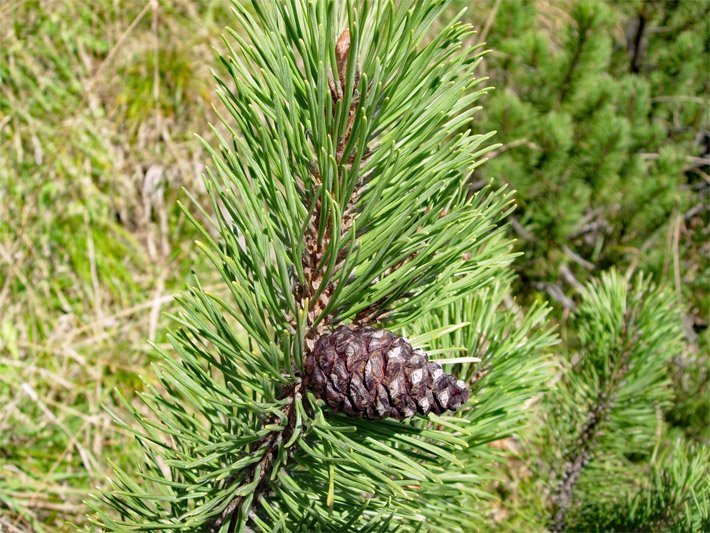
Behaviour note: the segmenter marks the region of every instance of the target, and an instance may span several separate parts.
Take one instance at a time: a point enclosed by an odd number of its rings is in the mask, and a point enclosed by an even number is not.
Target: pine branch
[[[604,378],[604,386],[601,390],[594,405],[590,409],[586,424],[582,428],[577,441],[573,447],[574,455],[567,461],[565,470],[556,490],[554,498],[556,509],[554,513],[552,524],[552,532],[559,533],[565,529],[566,515],[573,498],[574,490],[584,467],[588,464],[592,454],[592,449],[597,439],[600,427],[608,416],[609,412],[613,405],[616,389],[624,378],[629,369],[629,363],[633,348],[638,341],[638,333],[634,332],[635,309],[628,309],[624,315],[624,328],[622,334],[625,340],[620,356],[610,355],[609,360],[615,361],[613,373],[609,376]],[[630,331],[634,331],[632,337],[628,336]]]
[[[330,236],[335,230],[342,239],[352,229],[355,207],[361,196],[363,180],[359,179],[348,199],[338,229],[333,230],[331,218],[323,210],[322,198],[319,194],[315,199],[315,203],[305,236],[305,251],[303,259],[303,268],[306,278],[304,284],[296,284],[294,294],[302,310],[306,311],[308,326],[306,341],[308,348],[312,349],[315,338],[324,332],[330,324],[330,316],[324,316],[319,322],[315,321],[327,308],[335,288],[332,282],[326,283],[327,266],[324,262],[325,252],[332,243]],[[345,98],[343,94],[350,54],[350,32],[346,30],[340,34],[335,47],[337,78],[332,77],[328,79],[334,109]],[[344,160],[344,151],[350,140],[354,122],[361,95],[357,94],[356,88],[360,79],[359,69],[356,68],[352,93],[349,102],[348,117],[344,133],[337,141],[336,158],[339,162],[335,179],[339,182],[343,182]],[[324,186],[316,164],[311,166],[314,183],[316,188]],[[338,254],[333,274],[342,269],[345,256],[345,251]],[[361,166],[365,164],[366,158],[364,153],[360,161]],[[355,157],[354,153],[350,158],[351,166]],[[365,145],[364,152],[369,152]],[[357,64],[357,59],[352,60]],[[326,228],[321,232],[322,227]]]
[[[286,425],[282,431],[271,433],[259,443],[252,455],[260,450],[265,450],[261,460],[248,468],[239,484],[255,485],[254,493],[254,499],[258,499],[261,493],[267,488],[265,481],[271,476],[274,460],[281,444],[290,440],[295,430],[295,403],[301,399],[302,381],[288,387],[284,397],[290,400],[283,412],[287,419]],[[234,518],[244,499],[243,495],[232,498],[222,512],[214,521],[208,530],[212,533],[217,533],[225,522],[229,520],[230,526],[228,531],[234,531]],[[237,472],[226,480],[224,485],[228,487],[237,481]],[[270,421],[270,425],[276,423],[280,420],[276,417]]]
[[[117,469],[115,489],[101,498],[120,518],[97,508],[98,520],[106,530],[142,529],[227,530],[240,529],[364,529],[392,522],[393,527],[414,527],[424,518],[431,524],[471,527],[471,507],[486,494],[484,471],[491,473],[492,455],[483,444],[518,430],[527,417],[521,406],[542,383],[538,352],[552,341],[542,326],[546,310],[538,306],[518,316],[498,308],[511,283],[512,245],[501,225],[512,209],[510,194],[488,186],[472,194],[467,179],[490,147],[483,145],[491,135],[472,135],[469,126],[481,93],[474,72],[482,57],[478,49],[461,46],[472,30],[455,20],[433,35],[427,32],[447,1],[411,1],[404,10],[387,1],[346,2],[287,0],[234,6],[241,29],[224,42],[228,53],[220,58],[230,81],[218,80],[218,93],[228,115],[221,118],[228,138],[215,131],[218,148],[204,142],[214,161],[204,178],[212,204],[214,230],[195,224],[203,239],[198,245],[224,280],[222,290],[207,291],[197,282],[181,300],[183,311],[174,318],[178,329],[170,338],[174,353],[160,351],[159,388],[148,386],[144,399],[154,418],[135,411],[136,428],[124,423],[147,451],[135,476]],[[360,419],[336,413],[300,382],[312,343],[338,323],[376,324],[418,338],[432,354],[463,351],[466,356],[449,358],[455,374],[479,392],[475,409],[408,421]],[[485,353],[478,353],[481,335],[493,339]],[[505,384],[507,395],[494,392]]]
[[[668,445],[651,464],[648,472],[644,472],[635,482],[629,493],[620,498],[609,499],[599,498],[585,502],[579,511],[576,524],[577,530],[620,531],[705,531],[710,523],[710,485],[707,480],[710,473],[708,447],[690,445],[679,440]]]
[[[569,93],[575,71],[578,67],[585,43],[590,28],[584,27],[579,29],[578,39],[570,62],[565,72],[565,75],[560,85],[558,101],[564,103]]]
[[[330,324],[331,316],[325,316],[317,325],[315,321],[327,307],[334,288],[332,283],[325,283],[327,265],[323,264],[326,249],[331,245],[329,235],[333,233],[332,222],[323,211],[321,197],[317,195],[313,210],[305,236],[305,251],[302,261],[306,280],[304,284],[296,283],[293,290],[294,296],[298,304],[299,312],[305,314],[308,322],[305,342],[309,350],[313,348],[314,341]],[[229,487],[233,482],[252,484],[256,485],[252,502],[256,500],[267,487],[264,481],[271,476],[274,457],[283,443],[289,441],[294,432],[295,414],[294,406],[301,398],[302,383],[300,378],[297,383],[289,387],[282,399],[287,399],[288,403],[283,412],[288,421],[283,431],[271,433],[257,445],[256,450],[264,450],[263,458],[249,468],[244,479],[237,479],[236,475],[227,479],[225,486]],[[343,99],[343,85],[346,78],[346,70],[349,56],[350,38],[349,30],[345,30],[340,36],[336,44],[337,71],[338,76],[337,80],[329,80],[334,109],[337,103]],[[225,521],[233,519],[243,500],[243,496],[238,496],[233,498],[213,523],[210,529],[211,533],[217,533]],[[342,237],[351,229],[353,217],[352,212],[361,192],[358,184],[349,199],[346,210],[347,215],[341,219],[340,228],[336,230]],[[349,141],[353,122],[359,99],[353,95],[348,114],[348,122],[345,133],[339,140],[337,151],[338,159],[342,160],[344,148]],[[322,187],[322,182],[316,167],[314,167],[313,176],[316,187]],[[280,420],[276,416],[268,424],[275,424]],[[336,264],[335,272],[342,266],[342,260]],[[320,232],[321,224],[325,225],[322,239]],[[340,182],[343,176],[339,173],[336,178]],[[295,442],[284,452],[288,454]],[[357,72],[355,86],[360,77]],[[291,324],[296,325],[295,317]]]
[[[549,464],[554,472],[557,461],[563,460],[562,473],[553,483],[550,499],[550,529],[558,533],[569,527],[570,511],[598,498],[597,484],[592,481],[595,472],[603,472],[605,482],[609,483],[607,468],[612,469],[617,457],[650,455],[650,443],[655,442],[659,420],[657,410],[668,403],[671,394],[665,365],[678,349],[680,336],[679,316],[668,295],[655,289],[640,276],[628,283],[617,273],[611,271],[584,287],[573,325],[579,338],[578,352],[554,393],[547,400],[549,416],[545,445],[555,449],[564,450],[561,457],[554,452]],[[574,513],[573,527],[577,527],[578,513]]]

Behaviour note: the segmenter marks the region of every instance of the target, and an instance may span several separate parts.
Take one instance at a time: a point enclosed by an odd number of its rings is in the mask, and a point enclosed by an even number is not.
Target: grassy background
[[[106,408],[121,416],[123,409],[116,390],[130,401],[150,378],[151,349],[146,339],[161,345],[173,294],[183,288],[191,271],[196,270],[209,282],[210,271],[192,245],[194,234],[175,202],[186,198],[183,188],[198,199],[204,194],[199,176],[207,158],[193,134],[210,137],[208,122],[214,122],[212,69],[222,28],[232,22],[226,1],[100,0],[94,3],[63,0],[5,0],[0,3],[0,531],[66,530],[85,523],[85,499],[110,474],[112,460],[129,467],[137,452],[132,437],[114,428]],[[553,33],[564,23],[566,0],[539,1],[539,24]],[[476,3],[468,17],[485,30],[498,1]],[[672,238],[668,243],[672,261]]]
[[[151,349],[146,340],[163,343],[164,313],[172,308],[172,294],[183,287],[191,269],[203,269],[194,252],[192,229],[176,205],[183,186],[199,198],[202,192],[199,176],[206,158],[193,134],[208,134],[213,85],[210,70],[214,62],[213,46],[228,18],[225,4],[206,2],[112,2],[12,1],[0,3],[0,238],[0,530],[65,529],[84,522],[84,500],[91,489],[103,482],[110,469],[108,459],[129,464],[135,453],[132,437],[117,431],[104,407],[122,413],[114,389],[131,397],[150,376]]]

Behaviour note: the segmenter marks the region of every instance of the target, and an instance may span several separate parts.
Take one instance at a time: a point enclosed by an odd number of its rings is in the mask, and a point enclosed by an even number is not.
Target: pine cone
[[[332,333],[320,337],[307,355],[305,363],[305,382],[317,397],[325,401],[333,410],[351,415],[372,418],[411,418],[417,413],[425,415],[431,412],[439,414],[447,409],[455,410],[468,400],[469,394],[464,382],[444,373],[439,364],[429,361],[427,355],[420,349],[415,350],[407,341],[386,330],[370,328],[354,328],[340,326]]]

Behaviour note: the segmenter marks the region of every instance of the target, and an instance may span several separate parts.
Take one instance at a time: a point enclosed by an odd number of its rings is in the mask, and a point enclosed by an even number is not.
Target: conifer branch
[[[574,77],[575,70],[577,69],[586,41],[589,28],[585,26],[585,27],[579,29],[578,38],[573,55],[567,68],[559,90],[559,102],[565,102],[570,90]]]
[[[545,431],[548,445],[561,451],[552,453],[549,462],[551,472],[548,527],[556,533],[569,528],[586,530],[585,523],[592,516],[590,502],[601,505],[611,504],[624,496],[622,491],[599,493],[598,486],[602,481],[615,488],[622,488],[629,480],[623,478],[610,483],[609,476],[621,462],[627,462],[629,457],[654,459],[658,451],[660,421],[658,411],[668,405],[671,395],[666,366],[680,347],[679,317],[671,294],[654,288],[640,273],[630,281],[612,270],[586,285],[580,291],[582,296],[573,321],[577,336],[575,349],[568,354],[570,365],[554,394],[547,399],[550,410],[549,427]],[[553,475],[560,465],[559,476]]]
[[[253,453],[264,450],[261,460],[248,468],[243,479],[239,480],[239,485],[248,485],[255,484],[253,501],[257,500],[266,487],[265,481],[270,477],[275,457],[281,444],[290,440],[295,430],[296,419],[295,402],[300,400],[301,394],[302,382],[298,381],[297,383],[289,387],[284,396],[290,400],[283,412],[287,419],[286,426],[280,431],[271,433],[260,442]],[[234,531],[234,519],[245,497],[240,495],[233,497],[219,516],[214,520],[209,529],[210,533],[217,533],[226,521],[230,521],[230,532]],[[231,486],[237,479],[237,473],[228,478],[224,486]],[[278,423],[278,417],[274,417],[270,423]]]
[[[333,231],[331,219],[322,220],[325,215],[320,194],[316,195],[314,208],[305,236],[306,243],[303,264],[306,281],[303,285],[295,284],[294,294],[302,310],[306,312],[307,320],[306,345],[308,349],[312,349],[315,338],[324,332],[330,322],[329,316],[324,317],[316,324],[317,319],[327,307],[335,287],[332,282],[328,282],[322,292],[314,298],[315,293],[324,282],[327,265],[322,264],[325,252],[331,243],[330,236]],[[350,55],[350,32],[346,30],[339,35],[335,48],[337,79],[334,72],[328,80],[334,109],[339,101],[343,100],[347,66]],[[357,92],[360,75],[356,69],[345,132],[338,140],[336,152],[337,170],[336,179],[342,183],[343,158],[345,147],[349,143],[357,110],[361,96]],[[340,221],[339,236],[344,236],[352,227],[355,215],[355,206],[360,197],[363,181],[361,176],[350,196]],[[312,175],[316,186],[322,186],[321,177],[316,165],[311,165]],[[334,271],[339,271],[344,259],[342,251],[338,256]],[[365,163],[368,151],[366,146],[360,165]],[[320,229],[324,223],[326,229],[320,238]],[[349,163],[353,164],[354,155]]]
[[[567,511],[572,501],[575,486],[584,468],[591,458],[592,450],[600,430],[600,426],[604,423],[613,404],[615,391],[624,378],[629,368],[629,364],[633,349],[638,340],[638,332],[634,332],[630,337],[629,332],[634,330],[636,309],[627,309],[624,318],[624,327],[623,332],[624,344],[618,356],[611,355],[610,360],[614,361],[613,372],[608,376],[604,376],[604,383],[595,403],[591,408],[585,424],[581,430],[575,446],[572,457],[568,461],[562,478],[559,483],[554,500],[556,508],[553,519],[552,532],[557,533],[564,531]]]
[[[591,498],[582,504],[575,530],[621,531],[705,531],[710,523],[710,487],[707,482],[710,471],[707,447],[695,445],[679,439],[662,450],[652,464],[649,472],[636,481],[636,486],[627,495],[609,500]]]
[[[157,417],[135,416],[136,436],[147,451],[139,469],[145,483],[133,483],[133,475],[117,469],[116,489],[100,497],[116,514],[96,509],[105,530],[153,529],[224,531],[243,528],[330,530],[367,529],[387,515],[396,527],[416,527],[424,515],[429,523],[464,529],[471,527],[470,504],[484,493],[480,446],[519,430],[525,418],[519,406],[538,390],[543,371],[538,354],[553,340],[542,327],[547,309],[538,305],[520,317],[499,308],[511,286],[512,244],[499,225],[512,210],[510,194],[487,187],[472,195],[466,178],[491,148],[485,145],[491,134],[474,135],[469,126],[482,93],[475,73],[483,52],[462,45],[472,28],[455,20],[432,36],[428,29],[447,4],[446,0],[414,2],[405,11],[385,0],[369,3],[287,0],[233,5],[242,32],[229,30],[228,53],[220,57],[230,80],[218,79],[218,94],[229,115],[220,117],[229,137],[218,134],[217,146],[204,142],[214,162],[205,175],[216,232],[203,227],[187,212],[204,241],[198,244],[222,278],[224,291],[206,291],[198,281],[182,299],[177,331],[170,337],[174,352],[161,351],[160,388],[148,390],[143,399]],[[371,324],[387,319],[387,328],[419,337],[422,349],[442,354],[466,351],[472,359],[454,363],[458,379],[477,385],[477,407],[446,418],[372,421],[343,415],[299,381],[316,340],[337,323]],[[482,335],[496,339],[480,354]],[[506,395],[494,393],[505,384]]]
[[[315,205],[305,235],[305,251],[302,261],[306,280],[304,284],[295,283],[293,291],[299,310],[307,316],[306,346],[308,350],[312,349],[314,341],[327,327],[330,323],[329,317],[325,317],[316,325],[316,319],[328,305],[334,286],[330,282],[317,296],[316,292],[324,283],[326,266],[322,263],[326,249],[331,245],[330,236],[332,229],[332,219],[321,220],[325,216],[320,195],[315,195]],[[295,416],[295,405],[301,396],[302,382],[299,378],[296,383],[288,387],[281,399],[285,399],[289,402],[283,411],[288,422],[282,431],[270,433],[258,443],[256,450],[265,450],[261,460],[250,467],[242,480],[231,476],[224,485],[227,487],[236,481],[241,485],[256,484],[252,501],[256,501],[261,493],[267,487],[264,481],[270,477],[275,457],[283,443],[289,441],[294,432]],[[338,101],[343,99],[343,88],[349,55],[350,41],[349,31],[345,30],[340,36],[336,44],[336,55],[338,80],[329,79],[334,108]],[[232,520],[239,509],[244,497],[238,496],[233,498],[213,523],[210,529],[210,533],[217,533],[226,520]],[[351,101],[346,132],[339,140],[337,150],[337,159],[341,160],[345,145],[349,142],[359,98],[352,97]],[[354,207],[359,197],[359,187],[355,188],[348,202],[347,217],[342,218],[339,230],[341,237],[349,230],[352,224]],[[316,166],[312,164],[312,176],[316,187],[323,186]],[[280,419],[275,416],[267,424],[276,424]],[[337,180],[341,179],[342,164],[338,169]],[[321,238],[320,231],[322,222],[326,225]],[[284,451],[288,454],[295,443]],[[356,88],[359,74],[356,74]]]

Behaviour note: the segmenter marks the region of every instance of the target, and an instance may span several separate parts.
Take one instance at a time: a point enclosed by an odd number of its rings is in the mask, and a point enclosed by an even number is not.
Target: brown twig
[[[704,211],[710,211],[710,205],[705,204],[701,202],[695,205],[686,211],[683,215],[683,220],[687,222],[694,217]]]
[[[595,269],[595,265],[582,257],[566,245],[563,245],[563,250],[564,254],[572,260],[572,261],[586,269],[591,271]]]
[[[559,268],[560,275],[575,291],[580,292],[583,290],[583,286],[572,272],[567,264],[562,264]]]
[[[706,166],[710,166],[710,158],[706,157],[686,156],[685,159],[686,164],[684,167],[684,171],[692,170],[697,168],[701,168]],[[638,154],[641,159],[646,160],[656,160],[660,159],[660,154],[656,153],[649,153],[643,152]]]
[[[635,20],[632,20],[633,30],[634,35],[630,38],[628,43],[629,47],[630,60],[630,68],[631,72],[636,73],[640,72],[640,67],[643,54],[642,49],[644,44],[643,40],[647,19],[642,11]]]
[[[497,0],[489,13],[478,40],[479,44],[485,42],[486,38],[492,27],[496,17],[499,8],[502,0]]]
[[[487,159],[492,159],[496,157],[502,153],[520,146],[524,146],[531,150],[542,151],[542,147],[537,144],[532,142],[525,138],[520,138],[501,145],[497,149],[493,150],[487,154]]]
[[[535,289],[544,291],[552,298],[563,306],[567,311],[574,312],[576,309],[576,303],[564,293],[564,291],[560,285],[548,282],[536,282],[534,285]]]
[[[520,238],[528,242],[533,242],[536,240],[533,234],[526,229],[515,216],[510,216],[509,219],[512,227]]]

